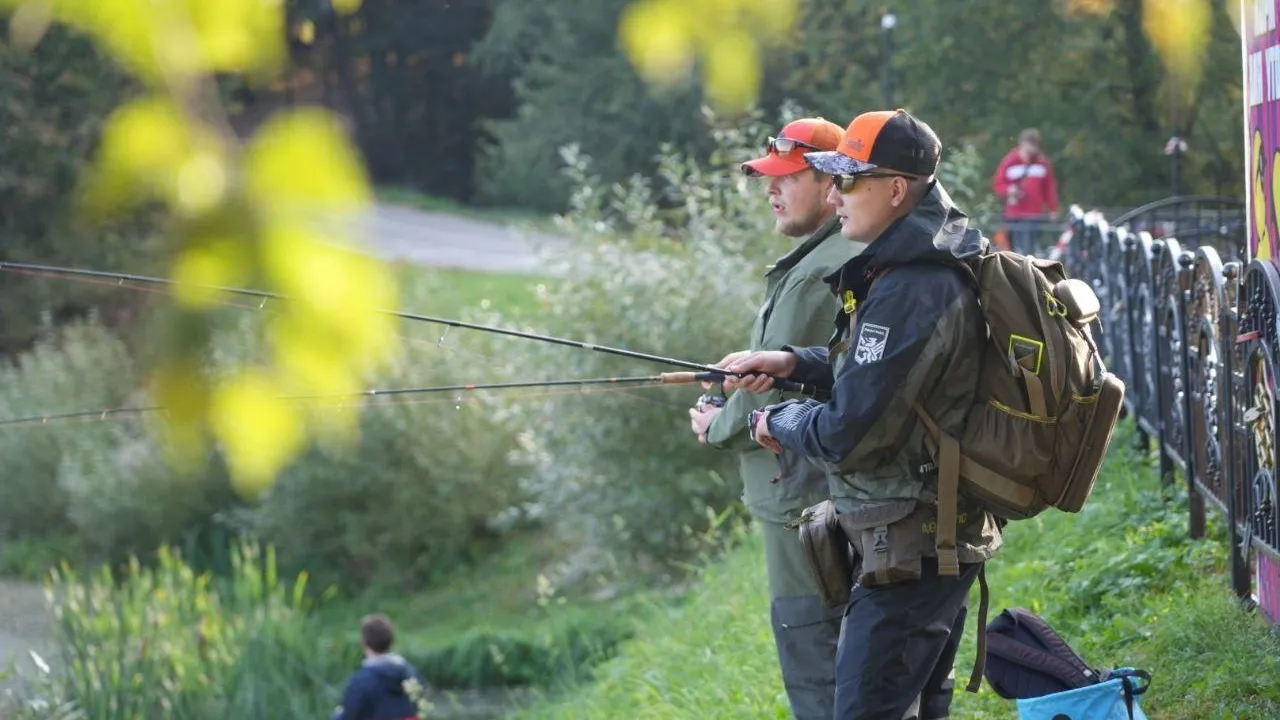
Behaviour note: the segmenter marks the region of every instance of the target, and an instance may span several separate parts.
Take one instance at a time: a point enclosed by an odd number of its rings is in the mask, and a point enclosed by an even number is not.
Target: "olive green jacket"
[[[836,271],[865,248],[865,244],[852,242],[840,236],[838,218],[834,218],[767,269],[765,299],[753,324],[748,350],[777,350],[786,345],[818,345],[826,343],[832,332],[832,317],[840,307],[823,278]],[[765,521],[783,523],[790,520],[806,507],[827,498],[829,490],[827,470],[798,453],[788,451],[780,457],[750,440],[747,425],[749,413],[785,399],[789,395],[776,391],[771,393],[734,392],[707,430],[707,441],[711,446],[740,451],[740,470],[744,484],[742,500],[755,517]]]

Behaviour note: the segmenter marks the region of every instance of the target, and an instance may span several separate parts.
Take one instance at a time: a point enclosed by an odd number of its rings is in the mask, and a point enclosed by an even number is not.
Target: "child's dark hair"
[[[394,642],[394,626],[386,614],[378,613],[366,616],[362,621],[361,634],[363,644],[373,652],[381,654],[389,651]]]

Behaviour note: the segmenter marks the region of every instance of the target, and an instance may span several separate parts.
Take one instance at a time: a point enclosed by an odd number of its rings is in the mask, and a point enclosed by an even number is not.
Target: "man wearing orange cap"
[[[699,440],[721,449],[739,450],[744,502],[763,530],[771,598],[772,625],[784,683],[793,712],[798,720],[831,720],[834,711],[835,657],[844,606],[828,607],[820,597],[796,531],[785,526],[805,508],[822,501],[829,494],[826,470],[795,452],[776,455],[752,443],[746,421],[751,412],[783,399],[780,393],[769,396],[736,391],[722,408],[702,404],[689,410],[692,429]],[[833,207],[824,200],[833,178],[807,166],[803,153],[836,149],[844,129],[821,118],[806,118],[787,124],[776,138],[769,138],[765,156],[743,163],[742,170],[752,177],[768,177],[767,194],[779,234],[800,242],[768,269],[765,278],[765,297],[749,337],[751,350],[824,343],[832,331],[831,319],[839,307],[823,280],[866,246],[840,238]],[[719,361],[724,364],[750,351],[741,351]]]
[[[778,346],[731,361],[726,386],[769,393],[775,376],[794,379],[830,391],[829,401],[791,400],[760,411],[751,419],[755,441],[778,452],[795,452],[839,470],[831,484],[831,498],[859,558],[837,657],[836,719],[845,720],[938,720],[949,717],[954,686],[953,665],[964,630],[971,586],[1003,543],[996,516],[964,494],[955,499],[954,475],[943,482],[924,416],[950,438],[961,437],[976,401],[987,328],[970,272],[960,261],[989,251],[989,241],[973,226],[936,179],[942,144],[932,129],[903,109],[862,113],[850,123],[836,151],[806,154],[809,164],[833,176],[835,187],[830,194],[845,239],[868,243],[865,250],[829,276],[831,293],[846,300],[836,318],[837,332],[827,344]],[[982,678],[976,666],[968,687],[976,692]],[[944,512],[942,497],[953,499]]]

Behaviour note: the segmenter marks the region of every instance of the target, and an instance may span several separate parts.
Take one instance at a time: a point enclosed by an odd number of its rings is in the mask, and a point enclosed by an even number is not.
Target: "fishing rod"
[[[670,372],[647,376],[631,376],[557,380],[486,383],[472,383],[436,386],[379,389],[375,388],[356,393],[283,396],[278,399],[292,401],[315,400],[346,400],[371,397],[522,388],[575,386],[584,388],[594,386],[617,385],[652,385],[689,384],[701,381],[714,381],[716,377],[713,373]],[[165,411],[163,406],[141,406],[81,411],[4,419],[0,419],[0,427],[25,424],[42,424],[52,421],[67,420],[97,417],[102,420],[118,415],[130,415]]]
[[[386,314],[410,320],[515,337],[685,368],[715,375],[714,382],[720,382],[731,373],[715,366],[552,336],[394,310],[374,309],[378,314]],[[120,283],[131,282],[161,285],[177,285],[173,279],[123,273],[5,261],[0,261],[0,270],[19,270],[57,275],[92,277],[116,280]],[[291,300],[288,296],[273,292],[243,288],[209,285],[195,285],[204,289],[264,299]],[[814,386],[774,376],[774,388],[820,398],[820,390]]]

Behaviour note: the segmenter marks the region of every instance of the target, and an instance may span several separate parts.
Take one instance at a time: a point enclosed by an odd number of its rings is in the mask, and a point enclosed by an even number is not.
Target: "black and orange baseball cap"
[[[804,158],[806,152],[836,150],[844,133],[840,126],[821,117],[797,119],[783,127],[777,138],[769,138],[765,156],[741,164],[743,172],[751,176],[779,176],[788,175],[809,168]],[[796,147],[788,149],[788,144]]]
[[[807,163],[819,171],[833,175],[853,175],[879,168],[919,176],[930,176],[936,171],[940,157],[941,143],[934,131],[926,124],[902,109],[888,111],[876,111],[864,113],[854,118],[845,131],[837,148],[833,151],[808,153],[803,157]]]

